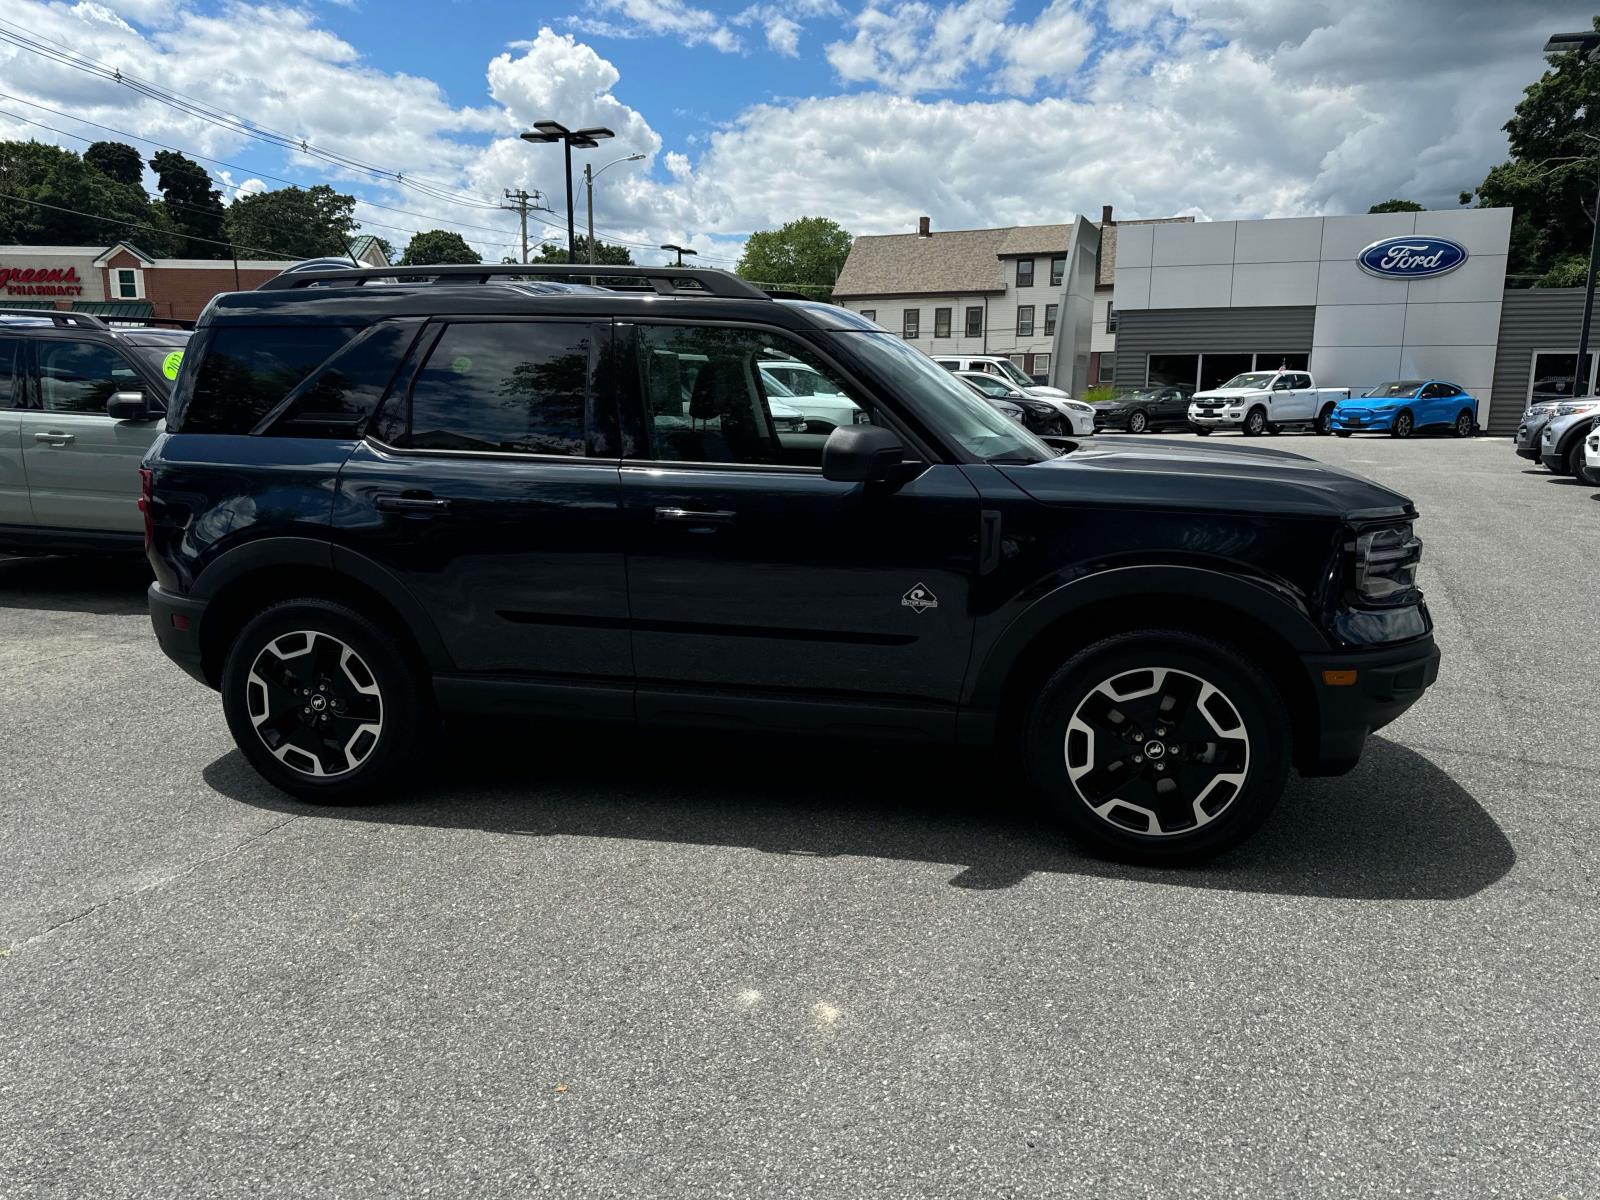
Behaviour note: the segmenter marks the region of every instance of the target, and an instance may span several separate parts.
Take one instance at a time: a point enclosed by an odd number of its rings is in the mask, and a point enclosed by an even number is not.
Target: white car
[[[759,367],[764,382],[770,387],[775,382],[782,390],[783,402],[802,413],[806,418],[805,433],[826,433],[837,427],[867,422],[867,415],[826,377],[808,364],[795,359],[768,359],[760,362]]]
[[[1203,436],[1216,428],[1235,428],[1249,437],[1294,425],[1314,427],[1319,433],[1332,432],[1332,417],[1339,400],[1350,398],[1350,389],[1318,388],[1309,372],[1286,370],[1256,371],[1236,375],[1218,387],[1194,393],[1188,414],[1191,425]]]
[[[1069,424],[1075,434],[1080,432],[1081,417],[1086,413],[1089,418],[1089,429],[1081,432],[1092,432],[1093,408],[1072,399],[1069,393],[1060,389],[1037,384],[1009,359],[1001,356],[940,356],[932,356],[937,364],[952,372],[979,372],[1006,380],[1030,396],[1050,402]]]
[[[1585,456],[1582,473],[1584,481],[1600,487],[1600,423],[1596,423],[1590,430],[1585,439]]]
[[[1033,418],[1024,422],[1031,431],[1066,436],[1090,436],[1094,431],[1094,410],[1092,406],[1079,402],[1035,395],[1008,380],[986,372],[970,371],[954,371],[953,375],[988,399],[1000,399],[1022,406]]]

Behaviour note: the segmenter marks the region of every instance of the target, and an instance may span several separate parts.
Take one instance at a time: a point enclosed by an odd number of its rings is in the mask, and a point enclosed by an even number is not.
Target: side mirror
[[[906,449],[898,435],[887,429],[871,425],[837,426],[825,442],[822,453],[822,472],[826,479],[841,482],[884,482],[893,479],[906,456]]]
[[[153,415],[148,406],[143,393],[138,391],[123,391],[112,394],[106,405],[106,412],[114,419],[126,421],[146,421],[151,419]]]

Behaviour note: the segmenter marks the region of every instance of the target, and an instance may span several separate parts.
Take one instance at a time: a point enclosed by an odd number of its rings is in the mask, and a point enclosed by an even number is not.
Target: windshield
[[[1376,386],[1367,392],[1366,396],[1377,397],[1394,397],[1409,396],[1423,386],[1423,381],[1403,380],[1386,382]]]
[[[941,435],[960,445],[969,455],[986,462],[1037,463],[1056,457],[1055,450],[989,405],[952,374],[937,365],[933,360],[895,335],[885,332],[841,333],[834,336],[853,338],[849,346],[902,397],[921,419]]]
[[[1011,361],[1007,359],[1000,359],[997,364],[1001,370],[1009,379],[1020,387],[1026,388],[1033,386],[1033,380]]]
[[[1275,373],[1269,372],[1253,372],[1236,375],[1220,386],[1224,389],[1256,389],[1269,387],[1275,377]]]
[[[1006,397],[1012,395],[1014,390],[1011,385],[992,376],[985,375],[981,373],[973,372],[956,376],[986,395],[991,396]]]

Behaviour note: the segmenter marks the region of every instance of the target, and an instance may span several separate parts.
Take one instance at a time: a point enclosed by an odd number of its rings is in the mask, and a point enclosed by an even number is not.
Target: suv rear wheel
[[[423,687],[390,636],[364,616],[334,601],[308,598],[275,603],[246,624],[229,650],[221,684],[225,715],[236,744],[259,773],[277,787],[312,803],[349,804],[387,798],[386,791],[413,762],[428,708]]]
[[[1262,824],[1281,795],[1288,768],[1290,738],[1282,700],[1265,676],[1233,649],[1206,638],[1175,630],[1122,634],[1094,643],[1071,657],[1042,688],[1025,725],[1024,750],[1030,773],[1068,829],[1095,849],[1112,857],[1172,865],[1203,860],[1234,846]]]

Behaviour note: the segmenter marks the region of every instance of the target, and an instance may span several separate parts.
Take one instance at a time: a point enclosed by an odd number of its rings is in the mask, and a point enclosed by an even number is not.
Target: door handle
[[[728,510],[695,510],[676,507],[660,507],[655,509],[655,517],[658,522],[667,522],[688,523],[698,525],[723,525],[732,524],[736,517],[736,512]]]
[[[423,496],[397,495],[378,495],[375,500],[375,507],[380,511],[404,513],[410,515],[427,515],[443,513],[450,508],[450,500]]]
[[[75,442],[75,435],[67,433],[52,431],[48,432],[34,433],[35,442],[50,444],[56,446],[64,446]]]

